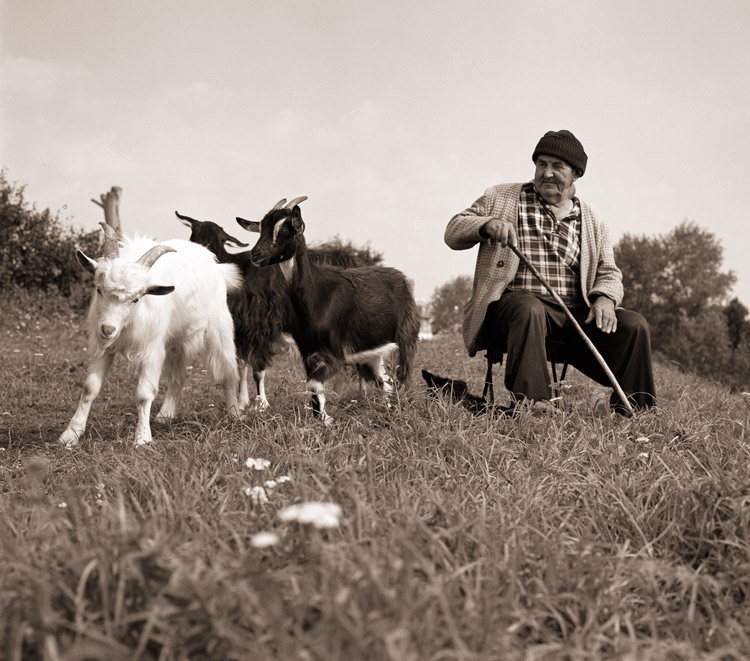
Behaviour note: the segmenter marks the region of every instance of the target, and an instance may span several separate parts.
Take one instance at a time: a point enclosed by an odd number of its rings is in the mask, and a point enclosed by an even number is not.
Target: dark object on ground
[[[484,414],[492,410],[495,414],[511,416],[515,410],[514,405],[508,406],[493,406],[486,401],[483,397],[472,394],[468,391],[468,387],[465,381],[461,380],[442,377],[423,369],[422,375],[429,388],[436,393],[439,391],[450,396],[452,400],[460,404],[465,408],[475,414]]]

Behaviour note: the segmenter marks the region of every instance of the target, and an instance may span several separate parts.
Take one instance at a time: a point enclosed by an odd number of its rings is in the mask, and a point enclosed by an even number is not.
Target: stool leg
[[[493,373],[492,371],[493,365],[491,358],[487,357],[487,369],[483,393],[483,398],[488,405],[494,405],[494,400]]]

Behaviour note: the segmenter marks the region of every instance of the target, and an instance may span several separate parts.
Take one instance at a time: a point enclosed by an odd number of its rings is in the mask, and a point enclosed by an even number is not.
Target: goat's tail
[[[236,265],[228,263],[219,263],[217,266],[225,282],[228,293],[233,293],[242,289],[244,283],[242,275],[239,268]]]
[[[404,309],[400,321],[398,331],[397,341],[399,348],[399,363],[396,376],[399,382],[406,384],[409,378],[416,349],[421,321],[418,307],[413,297],[410,295],[409,300],[405,301]]]

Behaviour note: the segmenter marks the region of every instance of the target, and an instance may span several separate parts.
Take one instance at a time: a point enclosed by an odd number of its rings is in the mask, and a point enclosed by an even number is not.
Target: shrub
[[[52,214],[48,208],[41,212],[24,200],[24,187],[8,181],[6,170],[1,170],[0,175],[0,288],[16,287],[53,293],[60,293],[67,297],[78,293],[83,286],[82,281],[83,273],[75,259],[75,247],[80,246],[85,250],[96,252],[100,233],[85,233],[81,230],[63,225],[58,213]]]

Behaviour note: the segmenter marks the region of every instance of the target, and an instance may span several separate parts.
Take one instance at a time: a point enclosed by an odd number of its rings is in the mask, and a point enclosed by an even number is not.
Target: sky
[[[615,242],[625,233],[650,236],[667,233],[687,218],[714,233],[724,249],[723,270],[733,270],[738,279],[732,293],[750,308],[750,244],[743,191],[749,190],[741,159],[750,155],[750,3],[746,0],[564,0],[374,0],[214,0],[205,3],[194,0],[0,0],[0,162],[9,180],[26,186],[25,198],[79,228],[96,228],[104,213],[90,201],[117,184],[123,188],[120,210],[125,233],[148,233],[158,239],[189,238],[173,211],[217,222],[237,238],[254,242],[235,222],[235,216],[259,219],[280,199],[308,195],[302,206],[308,243],[336,237],[382,252],[385,263],[403,270],[414,282],[417,299],[428,300],[437,287],[460,274],[472,275],[477,250],[453,252],[442,242],[446,223],[494,184],[532,180],[532,149],[547,130],[569,129],[581,140],[590,160],[576,192],[605,218]]]

